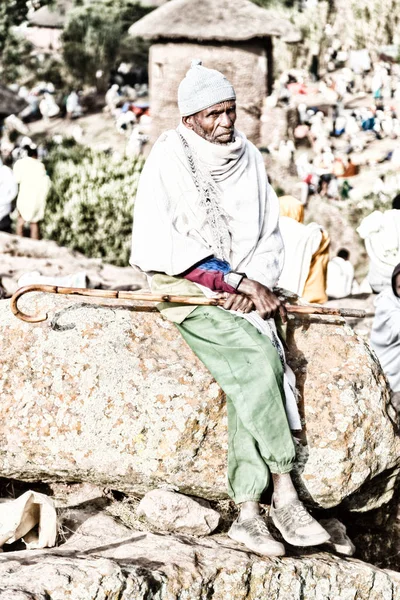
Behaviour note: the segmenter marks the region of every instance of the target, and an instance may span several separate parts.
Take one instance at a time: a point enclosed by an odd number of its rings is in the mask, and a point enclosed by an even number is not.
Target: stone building
[[[290,22],[274,16],[271,12],[257,6],[249,0],[201,0],[171,0],[132,25],[129,31],[130,35],[152,40],[149,63],[151,113],[153,118],[151,136],[152,143],[163,130],[176,127],[179,117],[177,106],[177,89],[193,58],[200,58],[205,66],[222,71],[234,85],[238,99],[238,126],[256,144],[260,139],[260,120],[264,99],[271,87],[273,79],[273,37],[277,36],[289,43],[300,41],[300,35]]]

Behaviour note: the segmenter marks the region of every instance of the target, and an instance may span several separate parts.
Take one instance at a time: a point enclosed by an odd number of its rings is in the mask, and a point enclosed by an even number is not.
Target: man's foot
[[[240,522],[236,520],[232,525],[227,535],[232,539],[243,544],[252,551],[259,554],[272,557],[285,555],[285,550],[284,545],[274,539],[268,529],[266,524],[261,516],[257,516],[244,520]]]
[[[280,532],[285,541],[294,546],[300,546],[302,547],[313,546],[325,543],[330,539],[330,535],[308,512],[300,500],[294,500],[291,503],[280,508],[274,508],[273,497],[270,510],[270,515],[274,524]]]

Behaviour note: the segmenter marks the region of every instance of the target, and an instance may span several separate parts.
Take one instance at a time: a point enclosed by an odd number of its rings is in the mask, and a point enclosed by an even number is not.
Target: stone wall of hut
[[[202,60],[204,66],[216,69],[224,73],[233,84],[236,90],[238,111],[237,128],[245,133],[252,142],[259,143],[262,108],[267,91],[267,55],[266,45],[260,42],[237,45],[205,45],[189,43],[161,43],[152,45],[150,53],[150,95],[152,122],[151,142],[153,143],[162,132],[167,129],[175,128],[179,122],[179,114],[177,104],[177,92],[179,84],[188,69],[193,58],[198,58]]]

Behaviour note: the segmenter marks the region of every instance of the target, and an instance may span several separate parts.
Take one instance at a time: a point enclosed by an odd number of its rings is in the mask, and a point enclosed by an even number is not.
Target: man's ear
[[[193,130],[193,115],[189,116],[182,117],[182,121],[184,125],[188,128]]]

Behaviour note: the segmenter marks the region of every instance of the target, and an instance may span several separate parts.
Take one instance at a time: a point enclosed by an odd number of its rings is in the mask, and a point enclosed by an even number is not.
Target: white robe
[[[400,392],[400,299],[396,297],[390,287],[379,294],[375,301],[376,309],[371,335],[371,345],[378,357],[383,370],[387,377],[391,388],[393,392]]]
[[[19,191],[17,199],[17,208],[24,221],[34,223],[42,220],[44,216],[47,196],[50,188],[50,180],[46,173],[44,165],[37,159],[30,157],[26,157],[18,160],[15,164],[13,170],[16,181],[19,185]]]
[[[289,217],[282,216],[279,221],[281,234],[283,239],[285,251],[285,257],[284,266],[279,279],[279,286],[290,291],[302,296],[307,278],[309,274],[311,261],[313,255],[318,249],[320,245],[322,237],[321,227],[315,223],[311,223],[307,226]]]
[[[334,298],[344,298],[351,295],[354,278],[354,267],[349,261],[337,256],[329,261],[327,271],[327,287],[326,292],[329,297]]]
[[[151,275],[155,272],[178,275],[210,255],[215,255],[212,229],[199,203],[199,193],[195,185],[182,144],[177,131],[168,131],[159,138],[146,162],[139,184],[135,205],[132,241],[131,263]],[[264,163],[260,152],[240,132],[235,132],[235,142],[228,145],[217,145],[208,142],[181,124],[178,129],[187,140],[201,166],[207,170],[219,188],[222,213],[227,217],[230,244],[228,260],[232,269],[239,272],[245,272],[248,278],[256,280],[270,288],[276,286],[284,261],[282,238],[279,231],[279,202],[267,179]],[[298,430],[302,428],[296,402],[295,377],[289,366],[285,363],[284,378],[287,416],[291,429]],[[254,311],[248,315],[241,313],[235,313],[251,322],[259,331],[272,339],[276,331],[273,319],[264,320]],[[206,296],[216,295],[210,290],[198,285]]]
[[[380,292],[386,287],[391,286],[391,280],[393,269],[400,261],[400,210],[393,209],[383,212],[379,211],[375,211],[362,220],[357,232],[364,241],[365,245],[370,261],[370,265],[368,277],[369,283],[374,291]]]
[[[213,234],[205,213],[199,205],[199,196],[188,165],[188,160],[177,132],[170,130],[161,136],[150,153],[142,173],[135,202],[132,242],[131,263],[146,272],[159,272],[177,276],[208,256],[215,255],[213,247]],[[283,263],[283,246],[278,226],[279,212],[279,203],[275,193],[268,182],[262,155],[248,139],[237,131],[235,143],[225,145],[218,145],[208,142],[181,124],[182,133],[196,153],[200,164],[207,167],[220,190],[221,210],[227,215],[230,243],[228,260],[233,271],[246,272],[248,278],[256,280],[271,288],[276,285]]]

